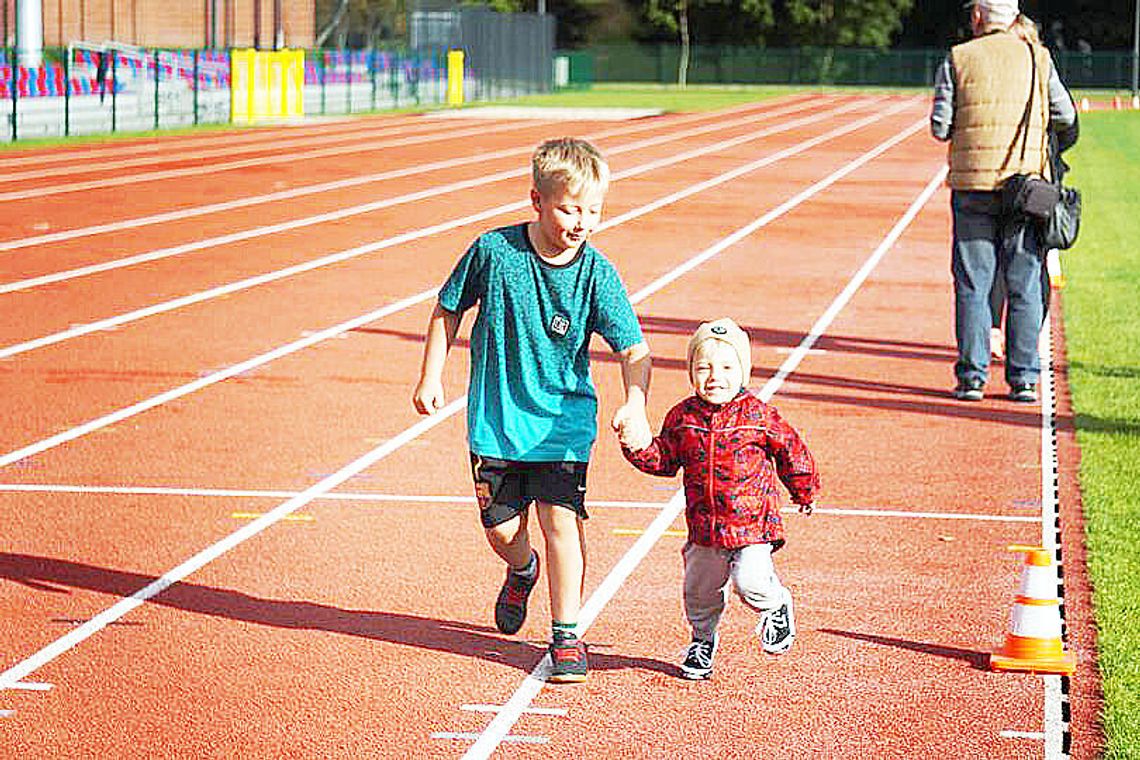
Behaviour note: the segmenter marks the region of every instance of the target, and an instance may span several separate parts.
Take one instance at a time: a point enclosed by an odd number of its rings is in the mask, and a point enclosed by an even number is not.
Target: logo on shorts
[[[555,314],[550,321],[550,331],[561,337],[566,335],[570,326],[570,322],[568,318],[561,314]]]
[[[492,505],[492,498],[491,485],[486,482],[477,482],[475,485],[475,491],[476,497],[480,510],[486,510]]]

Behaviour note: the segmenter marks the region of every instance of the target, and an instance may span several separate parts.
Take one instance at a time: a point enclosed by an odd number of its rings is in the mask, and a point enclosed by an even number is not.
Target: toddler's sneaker
[[[713,639],[709,641],[694,638],[688,647],[681,668],[683,677],[692,680],[702,680],[710,678],[713,668],[713,660],[717,647],[717,638],[715,633]]]
[[[539,576],[539,562],[537,554],[534,554],[535,570],[532,576],[521,575],[508,567],[507,575],[497,599],[495,607],[495,621],[497,629],[505,634],[514,634],[520,630],[526,619],[528,597],[536,584]]]
[[[762,648],[765,653],[776,655],[786,652],[792,645],[796,634],[792,601],[790,596],[787,601],[779,607],[763,612],[755,631],[761,638]]]
[[[585,682],[588,672],[587,651],[585,643],[574,637],[568,637],[556,636],[552,641],[549,648],[549,654],[551,662],[551,671],[547,681],[554,683],[566,683]]]

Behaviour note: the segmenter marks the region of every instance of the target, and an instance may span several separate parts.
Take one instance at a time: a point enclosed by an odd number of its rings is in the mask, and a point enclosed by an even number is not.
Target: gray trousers
[[[686,615],[692,627],[694,639],[712,640],[727,602],[730,580],[733,590],[746,605],[758,613],[777,608],[790,599],[790,593],[781,583],[775,571],[771,544],[758,544],[730,550],[702,546],[688,542],[683,550],[684,566],[684,602]]]

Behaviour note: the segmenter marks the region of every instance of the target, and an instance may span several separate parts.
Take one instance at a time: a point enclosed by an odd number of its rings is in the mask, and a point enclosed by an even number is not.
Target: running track
[[[388,116],[253,131],[163,138],[0,155],[0,374],[5,420],[0,440],[0,747],[13,757],[501,757],[506,758],[1095,757],[1097,701],[1070,412],[1060,358],[1040,409],[1006,402],[999,378],[985,404],[964,406],[948,398],[953,352],[944,151],[926,135],[924,98],[801,95],[719,111],[622,122],[477,121]],[[544,584],[519,637],[496,633],[489,610],[502,575],[474,519],[464,444],[465,344],[453,351],[446,378],[451,405],[431,419],[417,418],[409,401],[435,288],[481,229],[528,218],[526,159],[539,140],[568,133],[592,138],[609,156],[615,177],[597,244],[620,268],[655,354],[651,421],[687,392],[683,347],[698,321],[729,314],[752,333],[755,387],[801,430],[820,463],[825,491],[814,517],[788,513],[790,539],[777,564],[797,598],[798,643],[781,659],[759,655],[749,613],[731,600],[712,682],[684,682],[676,665],[687,634],[680,610],[679,483],[636,474],[604,426],[620,395],[617,364],[596,355],[603,426],[591,471],[586,609],[592,673],[584,686],[546,687],[542,657],[548,617]],[[986,655],[1002,641],[1021,566],[1007,543],[1055,545],[1062,560],[1067,644],[1082,660],[1074,679],[986,672]],[[1055,328],[1042,343],[1047,357],[1063,349]]]

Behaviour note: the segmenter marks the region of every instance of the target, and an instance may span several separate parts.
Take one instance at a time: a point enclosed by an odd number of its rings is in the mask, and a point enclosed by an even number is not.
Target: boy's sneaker
[[[524,624],[527,614],[527,600],[537,582],[539,575],[539,562],[537,554],[534,554],[535,570],[532,576],[521,575],[508,567],[507,575],[497,599],[495,607],[495,621],[497,629],[505,634],[513,634],[518,632]]]
[[[1023,403],[1034,403],[1038,401],[1038,395],[1036,385],[1029,383],[1017,383],[1012,385],[1009,396],[1012,401]]]
[[[577,638],[555,637],[549,646],[549,654],[551,662],[551,669],[548,681],[554,683],[572,683],[585,681],[588,673],[587,653],[586,644]]]
[[[755,631],[761,638],[762,648],[765,653],[776,655],[786,652],[793,644],[796,632],[792,602],[790,598],[779,607],[763,612]]]
[[[692,680],[702,680],[710,678],[713,668],[713,660],[717,646],[717,638],[715,634],[712,641],[706,641],[694,638],[686,650],[686,655],[681,667],[683,677]]]
[[[971,380],[960,380],[953,392],[954,399],[965,401],[981,401],[984,397],[984,383],[980,380],[975,379]]]

